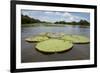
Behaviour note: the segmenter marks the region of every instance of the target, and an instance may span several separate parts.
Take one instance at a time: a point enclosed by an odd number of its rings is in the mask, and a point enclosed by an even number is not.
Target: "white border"
[[[46,6],[42,6],[28,5],[16,5],[16,69],[31,68],[47,67],[64,66],[68,66],[79,65],[94,64],[94,11],[93,9],[89,9],[77,8],[63,7],[58,7]],[[21,9],[25,9],[36,10],[47,10],[51,11],[49,10],[54,11],[66,11],[70,12],[68,11],[73,12],[89,12],[90,14],[90,25],[91,23],[90,28],[90,32],[91,30],[90,34],[91,38],[90,36],[90,43],[91,41],[90,46],[90,60],[79,60],[75,61],[77,60],[73,61],[63,61],[49,62],[42,62],[28,63],[21,63],[21,14],[20,16],[21,12]]]

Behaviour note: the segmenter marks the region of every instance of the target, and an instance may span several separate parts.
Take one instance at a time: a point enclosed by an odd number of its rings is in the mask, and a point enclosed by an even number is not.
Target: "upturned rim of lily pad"
[[[90,43],[90,39],[88,37],[80,35],[66,35],[61,38],[61,39],[66,41],[70,41],[76,44],[85,44]]]
[[[50,38],[60,38],[64,36],[66,34],[64,33],[49,33],[46,35]]]
[[[44,41],[50,39],[46,36],[32,36],[25,39],[27,42],[39,42]]]

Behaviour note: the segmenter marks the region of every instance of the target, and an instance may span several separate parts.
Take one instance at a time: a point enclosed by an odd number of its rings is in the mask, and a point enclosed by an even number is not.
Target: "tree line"
[[[38,19],[32,18],[27,15],[22,15],[21,13],[21,24],[29,24],[33,23],[31,24],[36,23],[52,23],[50,22],[42,21]],[[77,25],[89,25],[91,24],[87,21],[85,20],[81,20],[78,22],[74,21],[70,22],[60,21],[54,22],[54,24],[64,24]]]
[[[35,23],[42,22],[40,20],[32,18],[26,15],[21,15],[21,23],[24,24]]]
[[[54,23],[56,24],[66,24],[79,25],[89,25],[91,24],[87,21],[85,20],[81,20],[78,22],[74,21],[70,22],[60,21]]]

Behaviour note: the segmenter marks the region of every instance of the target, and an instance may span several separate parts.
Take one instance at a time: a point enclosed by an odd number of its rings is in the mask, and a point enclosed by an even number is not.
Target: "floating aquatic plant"
[[[37,50],[41,51],[42,52],[50,53],[55,52],[61,52],[71,49],[73,47],[73,43],[79,43],[77,44],[81,43],[81,44],[85,43],[89,43],[90,42],[89,38],[85,37],[86,36],[76,35],[66,35],[63,33],[58,33],[60,34],[56,33],[40,33],[39,35],[30,37],[25,39],[26,41],[31,42],[37,42],[36,46],[35,46]]]
[[[74,43],[89,43],[90,42],[89,38],[85,37],[86,36],[76,35],[66,35],[61,38],[62,39],[66,41],[70,41]]]
[[[26,41],[31,42],[38,42],[48,40],[49,38],[45,36],[34,36],[36,37],[32,37],[26,38]]]
[[[66,34],[62,33],[49,33],[46,35],[50,38],[60,38]]]
[[[39,43],[36,45],[36,49],[43,52],[49,52],[47,53],[52,52],[60,52],[68,50],[72,48],[73,44],[71,42],[57,39],[48,39],[50,40],[43,41]]]

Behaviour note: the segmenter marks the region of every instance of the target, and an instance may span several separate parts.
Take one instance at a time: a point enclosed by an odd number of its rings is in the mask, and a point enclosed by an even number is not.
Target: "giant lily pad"
[[[49,33],[46,35],[50,38],[60,38],[66,34],[62,33]]]
[[[90,41],[88,40],[90,39],[84,36],[76,35],[66,35],[61,38],[66,41],[70,41],[74,43],[89,43]]]
[[[50,40],[43,41],[39,43],[36,45],[36,49],[40,51],[49,53],[54,52],[60,52],[68,50],[72,48],[73,44],[71,42],[62,40],[54,39],[48,39]]]
[[[45,36],[37,36],[33,37],[30,37],[26,39],[26,41],[31,42],[38,42],[46,40],[50,39],[49,38]]]
[[[48,32],[41,32],[43,33],[39,33],[39,36],[47,36]]]

